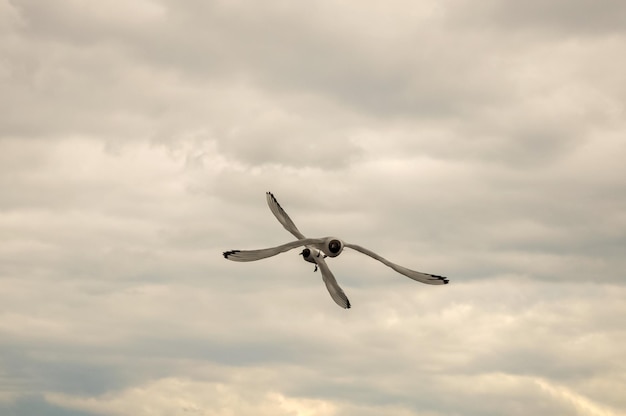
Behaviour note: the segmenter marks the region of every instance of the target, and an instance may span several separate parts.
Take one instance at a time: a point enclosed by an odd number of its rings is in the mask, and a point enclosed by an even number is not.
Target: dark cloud
[[[625,21],[626,13],[626,8],[622,2],[614,0],[595,1],[587,0],[545,2],[534,0],[522,3],[514,3],[498,0],[490,0],[477,3],[464,1],[454,2],[448,10],[454,21],[467,21],[490,27],[495,26],[508,32],[518,30],[529,31],[540,31],[544,34],[549,33],[575,37],[608,35],[623,33],[626,29]]]
[[[95,413],[69,409],[65,406],[59,406],[52,404],[43,397],[39,395],[30,395],[22,398],[13,403],[7,404],[0,403],[0,409],[4,415],[11,416],[23,416],[35,414],[44,414],[52,416],[93,416]]]

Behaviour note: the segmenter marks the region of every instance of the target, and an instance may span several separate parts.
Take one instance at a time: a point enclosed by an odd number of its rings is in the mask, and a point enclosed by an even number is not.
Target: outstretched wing
[[[448,278],[441,276],[415,271],[398,265],[389,261],[375,253],[358,245],[345,243],[345,246],[367,255],[381,262],[399,273],[404,275],[414,280],[424,283],[434,285],[448,284]]]
[[[325,239],[319,238],[306,238],[294,241],[275,247],[265,249],[253,250],[232,250],[224,252],[223,253],[224,258],[234,261],[245,262],[258,260],[270,257],[285,252],[294,248],[311,244],[312,245],[324,243]]]
[[[330,270],[323,257],[324,256],[318,257],[313,257],[318,266],[321,271],[324,282],[333,300],[341,307],[347,309],[351,307],[350,302],[345,294],[338,284],[334,276]]]
[[[269,208],[278,220],[283,226],[283,227],[297,238],[300,239],[304,239],[305,237],[297,228],[293,222],[288,215],[280,205],[274,196],[271,192],[266,192],[266,197]]]

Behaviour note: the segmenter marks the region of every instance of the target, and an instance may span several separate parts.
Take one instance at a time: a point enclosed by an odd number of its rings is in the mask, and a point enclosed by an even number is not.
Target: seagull
[[[253,250],[232,250],[223,252],[224,258],[232,261],[245,262],[254,261],[274,256],[304,245],[304,250],[300,253],[305,261],[315,264],[315,271],[320,270],[325,284],[333,300],[341,307],[345,309],[351,308],[351,304],[344,292],[338,284],[324,258],[339,256],[345,247],[358,251],[379,261],[399,273],[419,282],[434,285],[448,284],[448,278],[442,276],[415,271],[393,263],[372,251],[358,245],[345,242],[335,237],[313,238],[307,238],[302,234],[271,192],[266,192],[266,200],[271,211],[284,228],[298,239],[272,248]]]

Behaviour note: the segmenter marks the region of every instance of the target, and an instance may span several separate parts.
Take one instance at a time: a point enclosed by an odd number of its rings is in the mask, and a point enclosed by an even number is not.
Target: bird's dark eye
[[[328,245],[328,248],[331,253],[335,254],[339,252],[341,248],[341,242],[338,240],[331,240]]]
[[[304,258],[309,257],[310,253],[310,249],[306,248],[302,251],[302,254]]]

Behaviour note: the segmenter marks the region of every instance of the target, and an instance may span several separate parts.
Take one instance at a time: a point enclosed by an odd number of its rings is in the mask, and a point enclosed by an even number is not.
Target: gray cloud
[[[549,34],[575,37],[611,35],[625,31],[624,18],[626,14],[626,9],[622,2],[612,0],[597,2],[588,0],[544,2],[538,1],[531,1],[522,3],[511,3],[495,0],[491,0],[478,3],[461,1],[452,3],[453,7],[448,9],[454,21],[460,21],[471,22],[506,30],[541,31],[543,35]]]
[[[47,3],[0,1],[0,87],[3,93],[0,114],[0,410],[3,414],[150,415],[189,414],[452,415],[540,414],[621,415],[626,407],[623,378],[625,245],[624,78],[619,64],[624,44],[619,4],[576,2],[563,14],[560,5],[449,2],[395,3],[383,7],[323,2],[303,7],[272,1],[261,6],[232,2],[113,2],[105,9],[69,1]],[[350,251],[328,262],[354,307],[346,312],[335,306],[314,269],[293,251],[258,263],[226,263],[221,251],[277,245],[292,239],[266,208],[263,192],[271,189],[299,227],[308,236],[334,235],[367,247],[405,266],[452,277],[447,287],[430,287],[405,279],[379,263]]]

